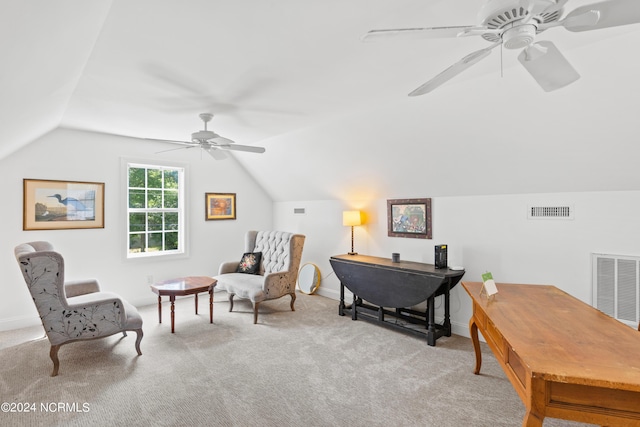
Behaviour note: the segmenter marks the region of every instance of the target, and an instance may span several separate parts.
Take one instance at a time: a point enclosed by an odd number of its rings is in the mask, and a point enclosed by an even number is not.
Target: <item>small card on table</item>
[[[486,293],[488,298],[489,297],[498,293],[498,290],[494,280],[491,272],[487,272],[483,274],[482,273],[483,285],[483,289]]]

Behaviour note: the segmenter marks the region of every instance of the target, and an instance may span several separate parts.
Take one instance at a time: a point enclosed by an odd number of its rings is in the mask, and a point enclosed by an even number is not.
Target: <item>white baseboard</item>
[[[0,331],[6,331],[24,328],[43,324],[38,316],[21,316],[7,319],[0,321]]]
[[[330,289],[321,287],[317,289],[316,294],[338,301],[340,300],[340,294],[338,290]],[[345,298],[349,296],[348,300],[350,301],[353,298],[351,293],[347,290],[345,288]]]

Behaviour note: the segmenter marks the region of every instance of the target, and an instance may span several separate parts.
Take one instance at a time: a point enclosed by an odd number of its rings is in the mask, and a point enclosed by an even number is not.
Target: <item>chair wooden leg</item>
[[[292,311],[295,311],[294,304],[296,299],[296,295],[295,292],[293,292],[289,295],[291,296],[291,301],[290,306]]]
[[[138,355],[142,355],[141,349],[140,348],[140,344],[143,337],[143,331],[144,330],[140,329],[135,330],[137,337],[135,344],[135,347],[137,351]]]
[[[229,308],[229,312],[231,312],[233,308],[233,299],[235,295],[236,294],[230,293],[229,296],[229,304],[230,302]]]
[[[52,345],[50,351],[50,357],[53,362],[54,365],[53,370],[51,376],[53,377],[58,375],[59,363],[58,355],[58,351],[60,347],[60,345]]]
[[[257,324],[258,314],[258,308],[259,302],[255,302],[254,304],[253,302],[254,316],[254,324]]]

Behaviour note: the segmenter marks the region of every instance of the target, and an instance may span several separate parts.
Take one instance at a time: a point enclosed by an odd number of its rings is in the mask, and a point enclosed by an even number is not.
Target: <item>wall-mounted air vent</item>
[[[640,257],[603,254],[592,254],[593,306],[605,313],[635,328],[640,320]]]
[[[303,215],[307,212],[305,212],[305,208],[294,208],[293,213],[296,215]]]
[[[566,205],[560,206],[535,206],[531,205],[527,207],[528,212],[527,215],[528,219],[563,219],[567,220],[574,219],[574,210],[573,206]]]

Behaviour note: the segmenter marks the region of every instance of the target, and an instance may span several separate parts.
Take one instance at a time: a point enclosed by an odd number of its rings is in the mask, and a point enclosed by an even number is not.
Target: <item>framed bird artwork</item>
[[[104,228],[104,183],[92,182],[64,181],[29,179],[23,179],[23,230],[44,230],[67,229]]]

